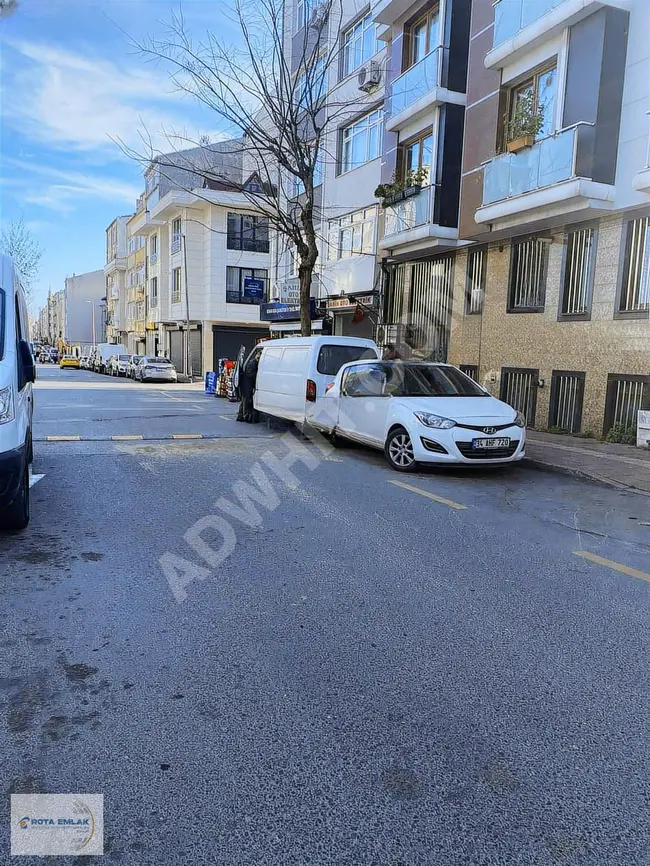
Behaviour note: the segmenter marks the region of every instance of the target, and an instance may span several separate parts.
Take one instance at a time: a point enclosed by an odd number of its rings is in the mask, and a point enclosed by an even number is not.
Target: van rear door
[[[331,343],[327,342],[320,345],[308,377],[316,383],[316,402],[307,403],[306,420],[315,427],[326,430],[332,430],[336,423],[336,419],[331,417],[331,405],[325,396],[327,386],[333,382],[338,372],[343,365],[353,361],[379,358],[378,351],[375,347],[363,343],[355,344],[346,344],[336,343],[335,337]]]

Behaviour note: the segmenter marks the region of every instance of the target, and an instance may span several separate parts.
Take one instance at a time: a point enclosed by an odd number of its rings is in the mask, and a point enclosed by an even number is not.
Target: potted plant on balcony
[[[506,150],[510,153],[516,153],[528,147],[532,147],[536,136],[544,126],[543,105],[536,103],[536,97],[534,91],[530,90],[519,94],[513,116],[506,122]]]
[[[420,193],[421,188],[428,178],[428,169],[421,168],[416,171],[408,170],[403,180],[398,179],[395,171],[390,182],[378,185],[374,193],[376,197],[382,199],[381,203],[383,207],[387,207],[400,201]]]

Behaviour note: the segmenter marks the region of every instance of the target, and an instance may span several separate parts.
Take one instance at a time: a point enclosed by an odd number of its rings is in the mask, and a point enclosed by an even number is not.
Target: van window
[[[0,360],[2,360],[4,356],[5,330],[5,316],[6,296],[4,291],[0,288]]]
[[[320,350],[317,363],[317,371],[322,374],[331,376],[335,376],[343,364],[358,360],[377,359],[376,351],[366,346],[341,345],[323,345]]]
[[[285,348],[282,357],[282,373],[294,372],[306,373],[306,364],[309,353],[309,347],[296,346],[294,347]]]

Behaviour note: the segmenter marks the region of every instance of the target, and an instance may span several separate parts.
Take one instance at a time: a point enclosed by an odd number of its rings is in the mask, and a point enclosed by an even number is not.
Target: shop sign
[[[244,280],[244,297],[259,299],[263,299],[265,291],[264,281],[260,279],[255,279],[247,276]]]
[[[370,295],[367,296],[335,298],[329,299],[327,303],[328,309],[353,309],[359,304],[363,304],[364,306],[373,307],[375,302],[375,295]]]
[[[300,321],[300,303],[292,304],[277,302],[272,302],[260,305],[260,320],[272,322],[281,321]],[[310,297],[310,318],[314,320],[317,316],[316,309],[316,300]]]

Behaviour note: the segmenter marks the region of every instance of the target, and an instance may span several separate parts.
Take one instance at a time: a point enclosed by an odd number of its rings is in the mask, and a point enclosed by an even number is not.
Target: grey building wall
[[[92,327],[92,310],[94,305],[95,313],[96,342],[100,342],[102,338],[102,299],[105,294],[105,282],[103,269],[83,274],[75,275],[66,279],[65,284],[66,314],[66,329],[65,336],[68,343],[90,344],[94,342]]]

